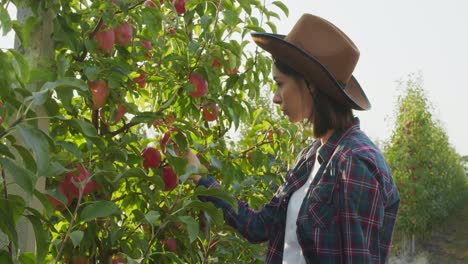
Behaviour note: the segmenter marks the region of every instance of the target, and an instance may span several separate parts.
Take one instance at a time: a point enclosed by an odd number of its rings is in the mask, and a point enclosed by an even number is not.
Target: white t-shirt
[[[282,264],[305,264],[306,262],[303,255],[302,249],[298,241],[297,234],[297,227],[296,223],[300,208],[307,192],[317,172],[319,167],[317,159],[318,155],[316,155],[315,161],[311,172],[306,182],[297,190],[291,195],[288,205],[287,210],[286,222],[285,229],[285,235],[283,257]]]

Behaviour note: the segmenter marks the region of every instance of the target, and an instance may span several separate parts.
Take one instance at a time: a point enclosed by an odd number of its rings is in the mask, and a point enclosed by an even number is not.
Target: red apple
[[[211,67],[213,68],[213,69],[221,66],[220,62],[219,62],[218,58],[215,57],[213,60]]]
[[[175,29],[171,27],[171,28],[168,29],[169,34],[173,35],[177,34],[176,33]]]
[[[140,88],[145,88],[146,84],[146,78],[144,73],[141,73],[138,77],[134,78],[134,81],[138,84]]]
[[[150,224],[146,223],[144,223],[143,225],[142,223],[143,230],[146,234],[151,235],[152,233],[152,228]]]
[[[148,49],[149,50],[153,50],[153,48],[150,42],[149,42],[145,40],[141,40],[142,45]],[[145,57],[150,58],[151,56],[147,51],[144,55]]]
[[[92,97],[93,103],[91,107],[94,111],[100,108],[105,104],[110,93],[110,92],[105,81],[101,80],[96,80],[94,81],[90,81],[89,80],[88,85],[92,93]]]
[[[251,156],[253,156],[251,151],[250,150],[247,154],[247,159],[250,164],[253,164],[253,157]]]
[[[177,186],[178,180],[178,178],[174,171],[172,167],[168,166],[167,166],[163,168],[163,179],[166,191],[169,191],[173,189]]]
[[[171,113],[167,115],[164,118],[164,122],[165,122],[167,126],[172,126],[172,125],[175,121],[176,117],[175,117],[174,113]],[[174,129],[173,129],[174,131],[176,130]]]
[[[122,118],[126,112],[126,108],[124,104],[123,103],[119,103],[117,109],[117,113],[115,117],[115,123],[118,123]]]
[[[168,115],[161,119],[157,119],[153,121],[153,127],[157,128],[159,126],[163,125],[163,124],[167,127],[171,127],[172,125],[175,121],[175,117],[174,113],[173,113],[168,114]],[[174,128],[170,129],[173,131],[176,131],[176,129]]]
[[[145,46],[148,50],[152,50],[153,48],[150,42],[145,40],[141,40],[142,45]]]
[[[226,75],[235,75],[239,72],[238,71],[237,67],[234,67],[234,69],[233,67],[229,73],[226,69],[223,70]]]
[[[118,26],[114,29],[115,38],[115,42],[118,44],[123,45],[128,45],[131,41],[133,35],[133,31],[132,27],[128,21],[127,21],[122,24]]]
[[[94,181],[89,179],[90,173],[83,167],[79,167],[70,172],[66,173],[63,182],[64,182],[64,186],[69,195],[74,198],[79,196],[80,189],[82,191],[84,196],[88,194],[93,191],[95,185]],[[84,181],[87,183],[83,186]]]
[[[183,15],[186,11],[185,7],[186,1],[187,0],[172,0],[172,4],[173,3],[176,10],[179,16]]]
[[[217,119],[218,113],[218,106],[216,103],[212,102],[204,106],[202,112],[205,120],[209,122],[211,121],[215,121]]]
[[[101,50],[107,53],[111,51],[113,46],[115,42],[115,35],[113,30],[108,28],[106,25],[102,25],[94,37],[98,44],[98,50]]]
[[[164,133],[163,137],[159,140],[161,151],[164,153],[166,153],[166,145],[172,145],[175,153],[178,155],[179,155],[179,148],[177,144],[171,139],[171,135],[174,131],[175,132],[177,133],[177,129],[173,128],[170,129]]]
[[[192,72],[189,76],[189,80],[191,84],[195,86],[196,90],[191,92],[190,91],[190,96],[197,98],[201,97],[207,93],[208,88],[208,84],[206,80],[200,75],[196,73]]]
[[[123,264],[127,263],[127,261],[125,257],[121,255],[114,255],[112,258],[112,264]]]
[[[175,239],[166,239],[162,241],[171,251],[176,252],[177,248],[177,244]]]
[[[163,120],[161,119],[157,119],[155,120],[154,120],[152,124],[154,128],[158,128],[156,127],[163,125]]]
[[[74,264],[88,264],[89,262],[87,258],[88,257],[82,256],[75,256],[74,259]]]
[[[412,122],[411,119],[409,122],[408,120],[405,124],[405,127],[408,128],[411,126]]]
[[[149,7],[156,7],[156,5],[153,1],[149,0],[147,0],[144,2],[144,6],[145,5]]]
[[[279,127],[276,131],[278,136],[281,136],[282,135],[282,131]]]
[[[151,168],[155,168],[159,167],[161,160],[161,155],[159,151],[153,147],[145,147],[147,148],[143,149],[142,154],[144,161],[143,160],[143,165],[145,169]]]

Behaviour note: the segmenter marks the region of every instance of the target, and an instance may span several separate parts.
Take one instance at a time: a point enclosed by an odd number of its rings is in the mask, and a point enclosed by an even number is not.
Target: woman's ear
[[[304,81],[309,92],[312,97],[314,97],[313,95],[315,94],[316,88],[314,85],[305,79],[304,80]]]

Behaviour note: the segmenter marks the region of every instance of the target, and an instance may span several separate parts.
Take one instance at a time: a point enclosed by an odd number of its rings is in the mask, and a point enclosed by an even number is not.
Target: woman
[[[359,51],[351,40],[340,30],[328,21],[314,15],[304,14],[287,36],[263,33],[252,33],[253,39],[262,48],[271,53],[274,62],[273,77],[278,86],[273,99],[292,123],[306,120],[312,125],[316,140],[299,154],[293,167],[286,175],[286,180],[271,200],[258,211],[250,209],[245,202],[239,200],[237,213],[224,201],[211,197],[202,197],[223,209],[225,220],[251,242],[270,241],[265,263],[385,263],[388,259],[399,201],[399,195],[388,166],[381,152],[359,128],[359,120],[353,116],[352,109],[367,110],[371,106],[365,94],[352,74],[359,57]],[[198,184],[208,188],[221,186],[212,178],[196,175],[191,178]],[[199,162],[194,153],[188,153],[189,164],[198,166]]]

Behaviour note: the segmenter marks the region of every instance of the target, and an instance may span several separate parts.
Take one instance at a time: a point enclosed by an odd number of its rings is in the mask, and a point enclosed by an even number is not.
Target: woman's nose
[[[276,89],[276,90],[273,96],[273,103],[277,104],[281,104],[281,98],[278,91],[280,89]]]

